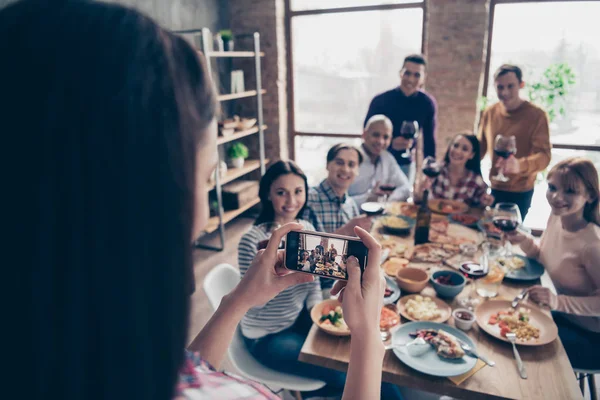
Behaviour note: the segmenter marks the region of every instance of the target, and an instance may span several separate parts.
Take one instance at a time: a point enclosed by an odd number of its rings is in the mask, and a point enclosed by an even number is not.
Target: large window
[[[491,102],[498,101],[493,85],[493,73],[502,63],[512,63],[523,67],[525,82],[535,82],[540,80],[544,71],[552,64],[568,63],[576,75],[576,83],[570,90],[564,104],[565,114],[557,116],[551,124],[551,139],[553,146],[551,166],[563,159],[575,155],[590,158],[600,168],[600,40],[600,25],[597,20],[600,15],[600,1],[571,1],[525,2],[521,1],[512,3],[492,0],[493,14],[491,49],[487,75],[487,95]],[[537,184],[534,196],[534,204],[526,220],[526,225],[536,228],[544,228],[550,210],[545,199],[546,186],[542,174]],[[527,86],[522,95],[528,98]]]
[[[423,5],[422,1],[390,0],[288,0],[290,9],[288,16],[291,49],[290,54],[291,109],[290,125],[293,135],[294,157],[309,176],[311,182],[320,179],[325,164],[324,156],[329,146],[341,141],[352,141],[360,135],[370,100],[376,95],[399,85],[399,72],[404,57],[411,53],[420,53],[422,49],[423,25]],[[323,152],[323,163],[312,162],[314,155],[320,157]]]

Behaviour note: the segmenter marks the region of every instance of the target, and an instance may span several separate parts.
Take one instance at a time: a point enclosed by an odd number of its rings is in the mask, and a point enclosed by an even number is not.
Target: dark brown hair
[[[505,75],[512,72],[515,73],[519,83],[522,82],[522,71],[518,66],[509,64],[503,64],[498,68],[494,74],[494,80],[496,80],[501,76]]]
[[[449,165],[450,161],[449,154],[452,146],[457,137],[463,137],[471,143],[473,150],[474,155],[472,159],[468,160],[465,165],[465,168],[472,171],[477,175],[481,176],[480,147],[480,143],[478,139],[475,135],[470,132],[461,132],[454,136],[450,142],[447,149],[444,159],[445,164]]]
[[[340,151],[345,150],[353,150],[357,152],[359,161],[359,166],[363,161],[363,157],[361,152],[354,146],[349,144],[343,143],[338,143],[330,148],[327,154],[327,163],[328,163],[334,160]]]
[[[32,332],[19,357],[27,361],[27,397],[71,400],[80,399],[173,399],[188,332],[190,272],[192,267],[191,241],[196,181],[197,148],[205,141],[203,134],[217,111],[213,85],[197,52],[183,39],[167,31],[139,12],[116,4],[87,1],[21,1],[0,10],[0,53],[11,56],[0,65],[0,85],[4,99],[1,122],[8,162],[13,166],[9,186],[7,226],[13,226],[6,257],[17,260],[23,300],[17,302],[26,321],[17,332]]]
[[[255,222],[255,225],[268,222],[273,222],[275,217],[273,205],[269,197],[271,186],[280,176],[291,174],[295,175],[303,179],[304,183],[305,195],[308,196],[308,183],[306,175],[298,165],[294,161],[288,160],[279,160],[271,165],[260,180],[259,197],[261,201],[261,211]],[[297,213],[297,218],[302,216],[306,206],[306,201],[301,210]]]
[[[414,53],[416,54],[411,54],[405,57],[404,61],[403,62],[403,67],[407,62],[411,62],[413,63],[422,65],[426,67],[427,65],[426,59],[423,55]]]

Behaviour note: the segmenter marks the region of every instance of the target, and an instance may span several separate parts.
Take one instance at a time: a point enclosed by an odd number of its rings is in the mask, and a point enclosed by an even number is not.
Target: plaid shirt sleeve
[[[487,185],[481,176],[469,170],[465,178],[460,182],[458,186],[452,186],[447,170],[443,169],[442,172],[434,181],[431,188],[432,197],[438,199],[443,199],[464,201],[471,206],[476,206],[480,204],[482,196],[486,193],[488,187]]]
[[[186,357],[184,365],[180,372],[179,381],[175,398],[177,400],[214,399],[275,400],[280,400],[279,397],[263,386],[255,382],[244,379],[235,375],[217,371],[207,362],[202,359],[198,353],[192,353],[186,350]]]

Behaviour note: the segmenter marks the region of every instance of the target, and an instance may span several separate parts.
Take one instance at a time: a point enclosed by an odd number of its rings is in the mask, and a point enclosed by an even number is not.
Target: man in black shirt
[[[378,114],[383,114],[391,120],[393,125],[392,140],[389,150],[396,159],[403,172],[409,177],[410,183],[414,181],[415,174],[414,163],[414,154],[408,157],[402,157],[406,149],[414,149],[415,141],[400,137],[400,130],[403,121],[417,121],[423,137],[423,156],[435,156],[435,134],[437,110],[435,99],[430,95],[420,89],[425,79],[426,60],[422,55],[414,54],[406,57],[400,73],[401,80],[400,86],[375,96],[371,102],[364,123],[372,116]]]

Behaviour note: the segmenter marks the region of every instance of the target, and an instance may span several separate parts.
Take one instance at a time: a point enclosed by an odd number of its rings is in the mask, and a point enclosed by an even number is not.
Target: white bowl
[[[460,308],[453,310],[452,315],[454,319],[455,326],[459,329],[464,330],[462,331],[467,331],[472,328],[472,327],[475,322],[475,316],[473,312],[467,309]],[[470,320],[466,320],[459,318],[457,318],[457,313],[460,313],[458,312],[468,314],[471,318]]]

